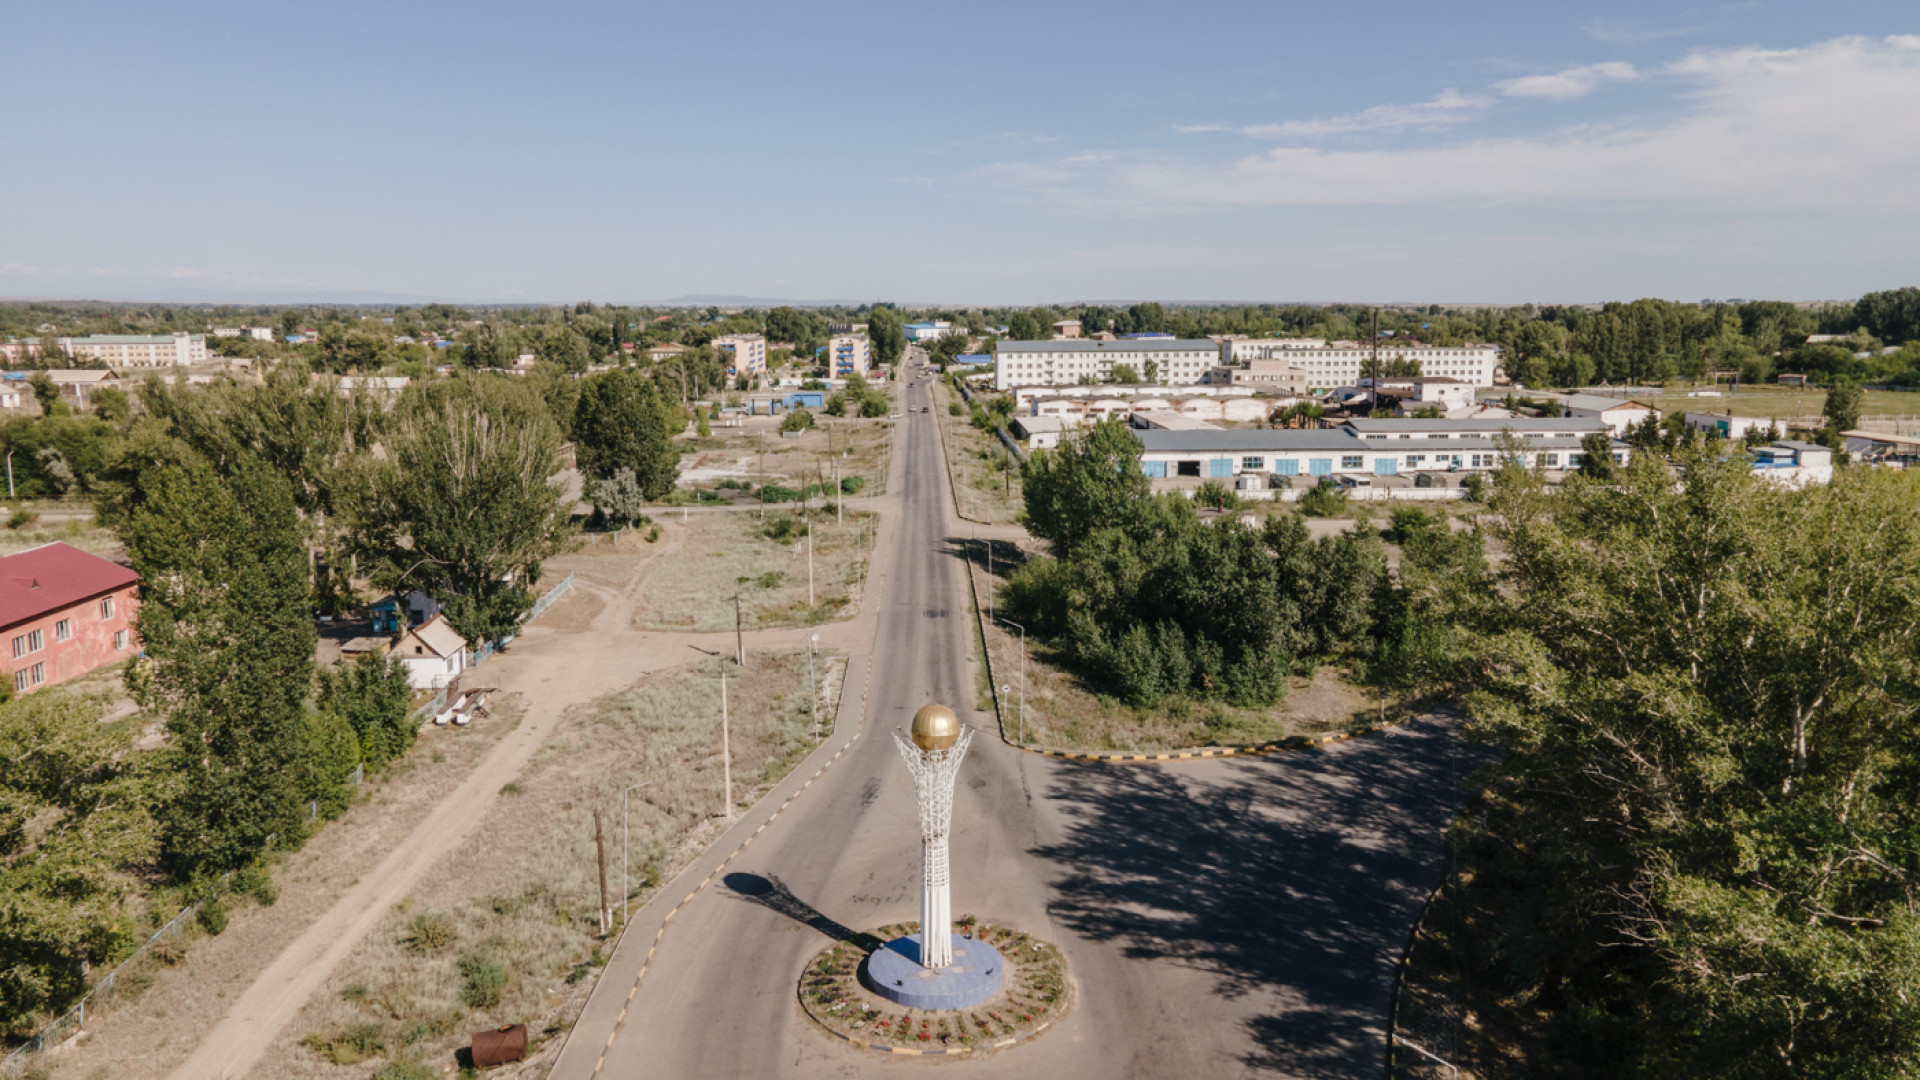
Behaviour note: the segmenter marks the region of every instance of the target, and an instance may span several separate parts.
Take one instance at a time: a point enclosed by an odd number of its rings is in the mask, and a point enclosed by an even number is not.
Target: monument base
[[[953,963],[936,972],[920,965],[920,938],[918,933],[896,938],[869,955],[861,974],[863,984],[874,993],[904,1007],[925,1010],[952,1010],[968,1008],[988,999],[1002,987],[1006,964],[997,949],[983,941],[956,933],[952,935]]]

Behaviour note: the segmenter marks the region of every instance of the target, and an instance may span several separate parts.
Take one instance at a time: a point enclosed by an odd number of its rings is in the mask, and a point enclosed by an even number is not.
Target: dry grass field
[[[982,523],[1015,524],[1024,505],[1018,460],[1012,458],[993,432],[975,429],[966,416],[951,416],[949,402],[966,403],[942,382],[934,382],[935,411],[941,424],[957,499],[962,516]]]
[[[741,610],[746,630],[814,625],[851,613],[863,587],[875,519],[849,502],[843,523],[815,502],[811,515],[803,515],[799,503],[768,507],[764,520],[752,510],[692,515],[683,523],[668,519],[664,528],[676,531],[664,539],[635,607],[634,626],[641,629],[707,632],[732,630],[735,625],[734,594],[741,595]],[[808,553],[802,529],[810,524],[813,531],[813,604],[808,604]]]
[[[723,827],[718,668],[708,664],[653,674],[624,690],[572,710],[516,781],[505,787],[473,839],[430,872],[401,907],[361,944],[273,1047],[255,1075],[360,1080],[382,1061],[422,1061],[435,1073],[452,1069],[471,1032],[504,1023],[526,1023],[536,1045],[527,1062],[494,1075],[539,1076],[584,1001],[613,942],[599,933],[594,811],[601,811],[608,858],[608,886],[617,914],[621,889],[621,790],[645,783],[630,795],[629,833],[635,910]],[[728,667],[734,802],[749,806],[821,741],[814,732],[806,653],[755,653],[743,672]],[[820,716],[826,726],[844,667],[842,657],[821,656]]]
[[[678,441],[682,448],[680,488],[714,490],[721,482],[730,481],[758,487],[764,483],[798,488],[831,476],[836,459],[841,477],[860,476],[864,482],[857,496],[863,498],[884,493],[892,421],[880,419],[839,419],[816,414],[816,427],[793,438],[784,437],[777,431],[777,422],[759,418],[743,428],[713,427],[711,437],[688,436]],[[742,495],[740,501],[754,503],[755,499]]]
[[[94,525],[92,508],[84,502],[66,502],[47,500],[20,500],[5,503],[0,520],[0,540],[0,556],[10,555],[54,541],[62,541],[82,550],[116,561],[124,558],[124,548],[111,531]],[[13,528],[9,523],[16,514],[35,519]]]

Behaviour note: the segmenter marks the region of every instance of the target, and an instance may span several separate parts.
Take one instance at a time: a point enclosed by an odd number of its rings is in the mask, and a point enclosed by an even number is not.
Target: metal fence
[[[523,624],[530,622],[541,614],[564,594],[572,588],[575,582],[574,574],[569,573],[566,577],[540,597],[519,620]],[[484,643],[473,651],[467,664],[469,668],[480,666],[511,640],[513,635],[508,635],[494,641]]]
[[[68,1011],[0,1060],[0,1078],[18,1075],[32,1064],[32,1059],[48,1048],[63,1042],[84,1026],[89,1004],[101,1005],[112,993],[119,977],[131,965],[145,958],[155,945],[180,932],[199,913],[200,905],[197,901],[181,911],[103,978]]]

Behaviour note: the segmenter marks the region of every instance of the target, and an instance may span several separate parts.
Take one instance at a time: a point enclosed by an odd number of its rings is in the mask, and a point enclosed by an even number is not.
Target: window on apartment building
[[[115,610],[114,598],[110,597],[105,597],[99,603],[99,608],[100,618],[104,620],[113,618]]]
[[[129,635],[128,631],[123,629],[115,632],[113,636],[113,648],[117,651],[121,651],[126,649],[128,645]]]
[[[26,634],[28,653],[40,651],[44,648],[44,634],[42,630],[36,629]]]
[[[1559,457],[1558,453],[1541,453],[1537,458],[1539,464],[1543,466],[1551,468],[1558,467]]]
[[[28,687],[29,671],[24,668],[15,671],[13,676],[14,688],[16,692],[25,691]]]
[[[12,655],[15,660],[23,657],[28,654],[27,641],[26,635],[20,635],[12,638]]]
[[[1364,467],[1364,460],[1362,455],[1343,455],[1341,458],[1341,469],[1360,469]]]
[[[1415,467],[1425,462],[1425,455],[1406,455],[1406,466],[1410,468]]]
[[[45,666],[44,662],[41,662],[33,664],[30,670],[31,680],[31,684],[37,686],[45,681]]]
[[[66,641],[71,639],[72,633],[71,619],[62,619],[57,622],[55,628],[55,635],[56,641]]]
[[[1264,458],[1256,456],[1246,456],[1241,459],[1241,467],[1245,470],[1260,470],[1264,468]]]

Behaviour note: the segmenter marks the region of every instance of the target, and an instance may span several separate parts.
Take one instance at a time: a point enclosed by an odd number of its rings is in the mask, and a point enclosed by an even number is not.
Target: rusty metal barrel
[[[516,1024],[474,1033],[472,1037],[472,1063],[475,1068],[484,1068],[519,1061],[525,1058],[528,1042],[527,1030],[525,1024]]]

